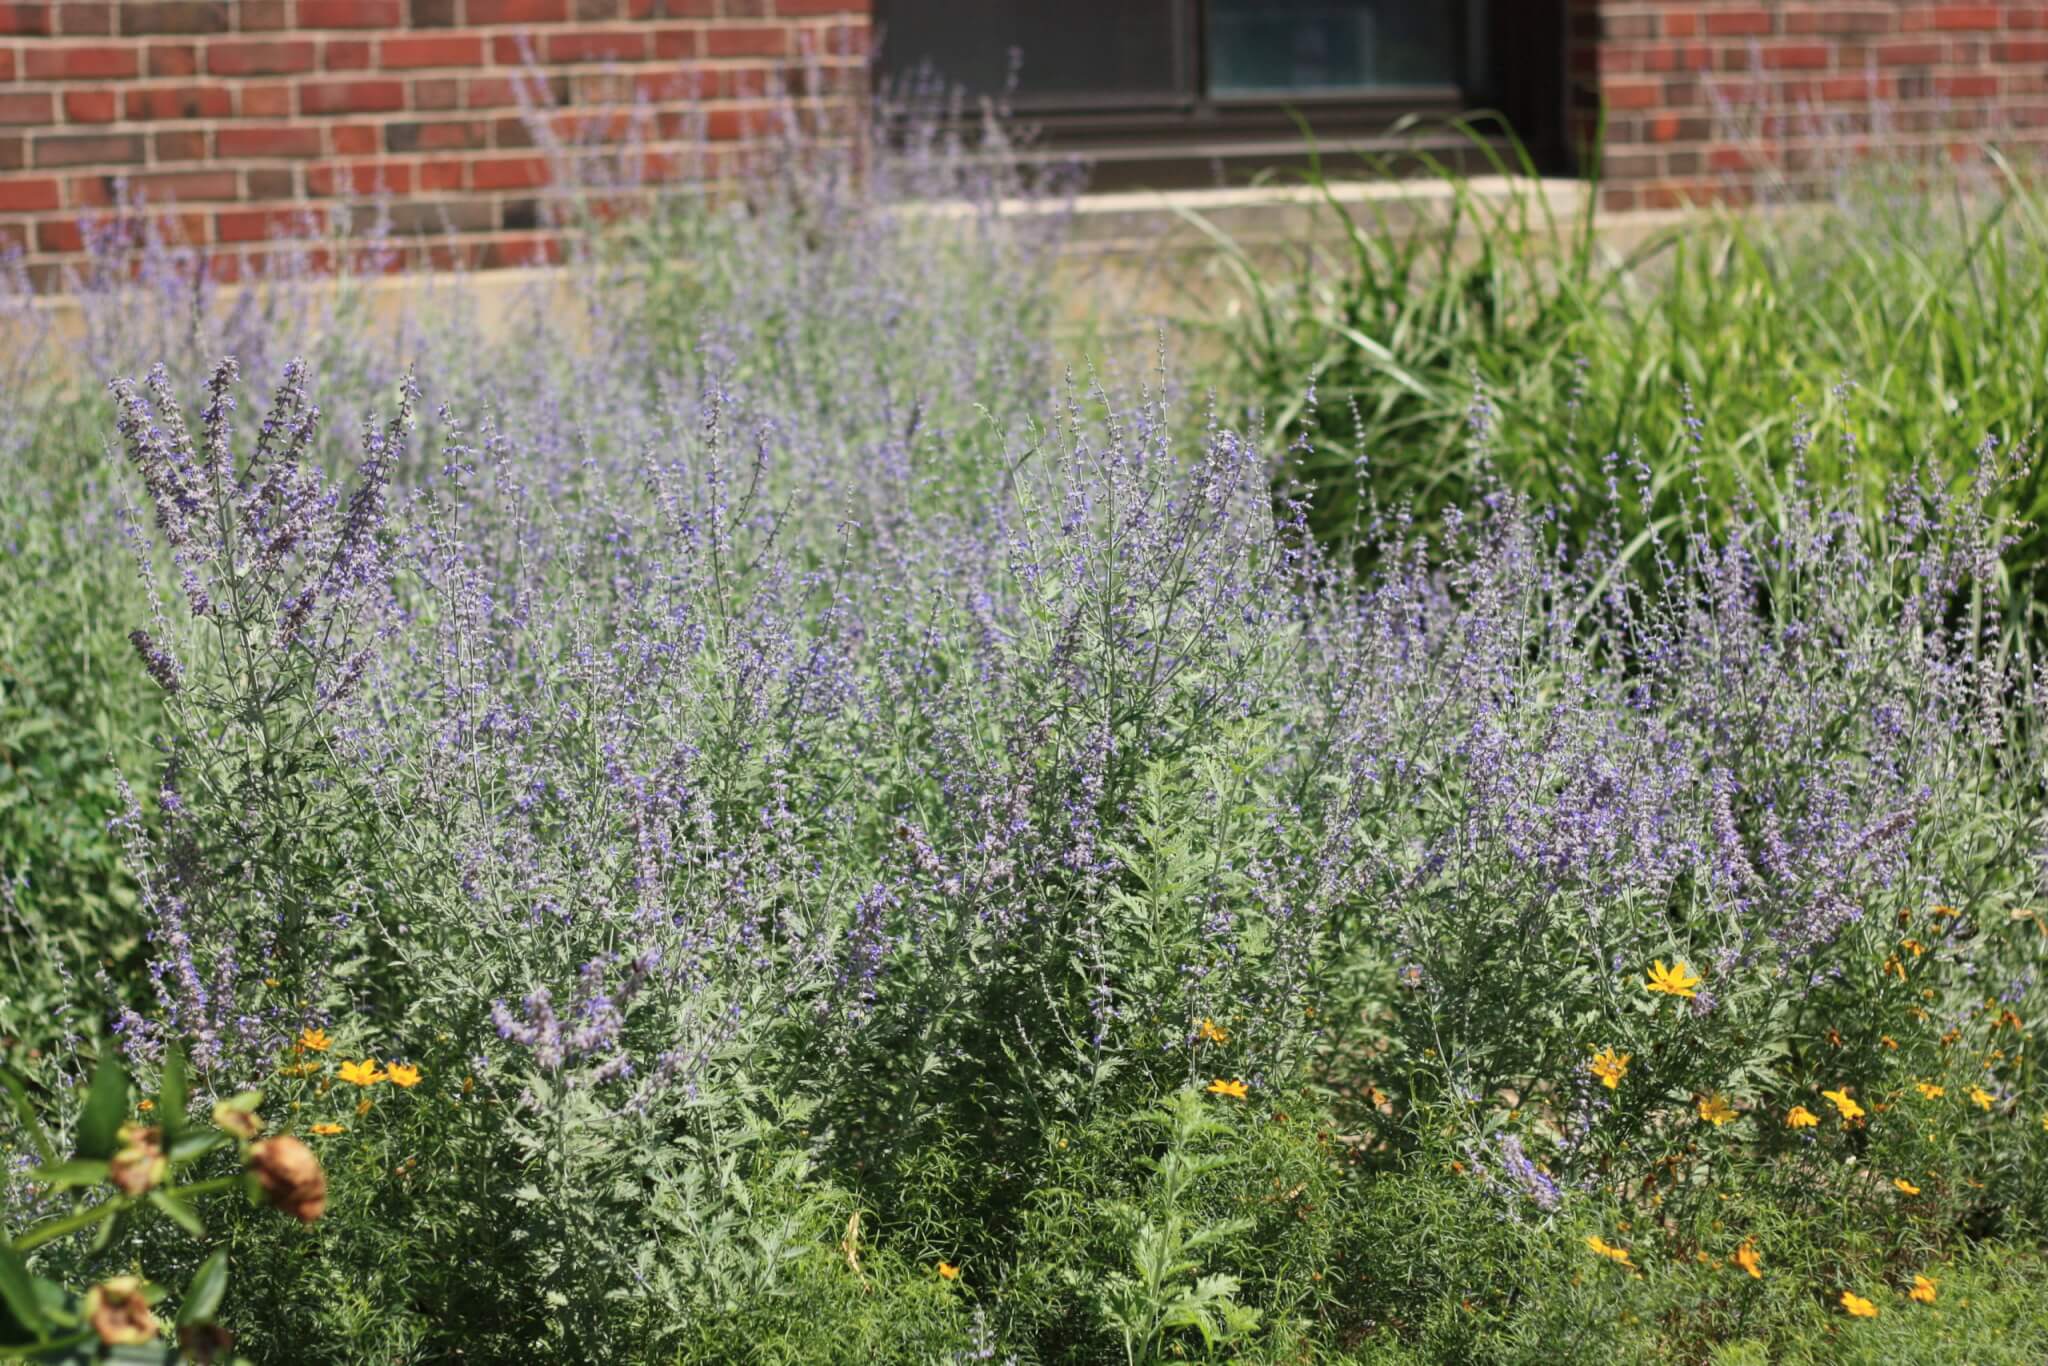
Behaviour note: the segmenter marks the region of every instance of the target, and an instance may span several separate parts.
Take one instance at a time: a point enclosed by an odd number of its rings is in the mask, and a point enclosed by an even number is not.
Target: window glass
[[[1186,92],[1185,62],[1179,59],[1182,5],[1176,0],[890,0],[880,9],[882,62],[885,72],[902,77],[929,68],[941,81],[977,94],[1001,94],[1013,87],[1019,106],[1088,96],[1101,101],[1154,99]]]
[[[1209,94],[1230,97],[1456,83],[1460,74],[1458,0],[1207,0],[1207,65]]]

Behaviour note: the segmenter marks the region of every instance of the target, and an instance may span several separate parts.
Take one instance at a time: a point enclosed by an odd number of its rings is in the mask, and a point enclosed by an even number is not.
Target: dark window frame
[[[1466,21],[1460,18],[1458,40],[1488,75],[1483,89],[1448,83],[1292,92],[1286,96],[1209,94],[1204,60],[1207,49],[1205,0],[1174,0],[1174,61],[1181,91],[1017,96],[1007,102],[1008,111],[1033,130],[1035,155],[1078,158],[1092,165],[1094,186],[1214,184],[1219,176],[1239,180],[1270,166],[1300,162],[1305,155],[1298,121],[1306,122],[1325,154],[1359,151],[1399,154],[1403,148],[1427,146],[1435,155],[1485,159],[1464,134],[1447,130],[1434,138],[1392,132],[1398,122],[1413,118],[1426,129],[1484,111],[1501,115],[1525,146],[1539,171],[1550,173],[1575,169],[1566,133],[1566,0],[1478,0],[1482,48],[1476,51]],[[892,17],[890,0],[873,0],[873,22],[886,54]]]

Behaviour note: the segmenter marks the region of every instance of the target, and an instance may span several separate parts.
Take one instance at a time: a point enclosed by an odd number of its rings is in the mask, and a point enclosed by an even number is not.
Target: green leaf
[[[28,1173],[29,1179],[49,1185],[58,1190],[79,1186],[95,1185],[107,1180],[109,1175],[109,1162],[102,1160],[73,1159],[39,1166]]]
[[[112,1157],[116,1149],[118,1131],[127,1115],[129,1106],[129,1086],[127,1074],[110,1053],[102,1056],[96,1069],[77,1129],[76,1153],[78,1157],[102,1159]]]
[[[194,1273],[186,1288],[177,1319],[178,1324],[184,1325],[211,1321],[215,1317],[224,1296],[228,1279],[228,1256],[223,1248],[209,1256]]]
[[[0,1299],[19,1325],[39,1340],[48,1338],[49,1324],[35,1291],[25,1258],[9,1244],[0,1241]]]
[[[57,1159],[56,1149],[38,1115],[25,1081],[9,1069],[0,1069],[0,1087],[5,1087],[17,1115],[44,1163],[54,1163]]]
[[[228,1142],[225,1136],[217,1132],[200,1130],[184,1134],[171,1143],[166,1153],[173,1164],[181,1164],[192,1160]]]
[[[203,1223],[192,1207],[164,1190],[158,1189],[148,1192],[149,1203],[163,1213],[182,1229],[194,1237],[204,1237],[205,1231]]]
[[[166,1139],[174,1139],[185,1124],[189,1102],[187,1068],[181,1047],[173,1044],[166,1055],[160,1080],[157,1108]]]

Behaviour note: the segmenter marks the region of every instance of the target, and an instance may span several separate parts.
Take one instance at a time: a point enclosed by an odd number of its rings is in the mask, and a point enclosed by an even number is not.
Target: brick
[[[239,176],[231,171],[201,170],[152,173],[129,178],[129,186],[150,202],[184,203],[235,202],[240,196]]]
[[[157,132],[152,138],[152,158],[158,162],[180,161],[199,161],[207,158],[207,141],[205,132],[195,130]]]
[[[130,90],[123,97],[123,117],[137,121],[156,119],[226,119],[236,112],[236,97],[223,86],[157,86],[148,90]]]
[[[312,71],[317,50],[312,42],[303,40],[257,40],[209,43],[205,56],[207,69],[210,75],[233,77],[292,74]]]
[[[151,44],[147,50],[147,69],[150,78],[188,77],[197,74],[199,67],[199,53],[195,46],[187,44]]]
[[[121,5],[121,33],[128,36],[164,34],[198,35],[228,32],[230,28],[230,5],[227,0],[199,0],[195,3],[176,0],[148,0],[144,3],[125,3]]]
[[[473,66],[481,64],[484,58],[484,41],[476,35],[438,35],[383,39],[379,46],[379,68],[388,71],[420,68]]]
[[[0,92],[0,125],[33,126],[44,126],[53,122],[53,96],[48,92]]]
[[[388,29],[400,27],[403,17],[401,0],[298,0],[297,21],[299,27],[311,29]]]
[[[643,29],[626,29],[605,31],[574,31],[546,35],[543,50],[547,62],[554,64],[605,62],[633,62],[647,60],[650,46],[649,36]],[[500,38],[496,45],[500,61],[517,60],[504,54],[517,45],[512,39]]]
[[[1981,4],[1977,5],[1940,5],[1935,7],[1931,16],[1933,28],[1940,31],[1973,30],[1993,31],[2001,27],[2001,7],[1997,5]]]
[[[298,179],[296,169],[288,167],[252,169],[246,172],[247,198],[253,201],[293,199],[298,197]]]
[[[366,162],[343,165],[329,164],[309,166],[306,171],[307,194],[317,197],[330,197],[338,195],[404,195],[412,191],[412,167],[406,163],[388,162]]]
[[[412,108],[423,111],[435,111],[454,110],[460,106],[461,84],[459,79],[451,76],[417,79],[412,84],[410,103]]]
[[[470,179],[472,187],[479,190],[518,189],[539,187],[549,182],[548,165],[545,158],[538,156],[479,158],[470,164]]]
[[[293,25],[288,0],[239,0],[236,16],[240,30],[246,32],[273,32],[287,30]]]
[[[421,192],[440,192],[459,191],[463,188],[464,166],[458,161],[443,158],[422,162],[418,169],[418,182]]]
[[[134,78],[139,72],[138,50],[101,44],[97,45],[70,45],[30,46],[25,49],[25,72],[29,80],[85,80]]]
[[[1995,97],[1999,92],[2000,84],[1998,75],[1989,73],[1963,73],[1936,77],[1935,84],[1936,94],[1944,98],[1982,98]]]
[[[1765,9],[1743,9],[1724,11],[1710,11],[1704,15],[1704,31],[1709,36],[1721,37],[1770,35],[1774,30],[1773,14]]]
[[[36,237],[38,249],[45,252],[60,253],[74,253],[83,251],[85,246],[82,229],[77,222],[70,220],[43,220],[36,225]]]
[[[572,17],[576,22],[606,22],[615,21],[621,17],[621,0],[573,0]]]
[[[140,134],[82,134],[78,135],[48,135],[37,138],[34,143],[34,159],[37,168],[98,164],[131,164],[145,160],[145,140]]]
[[[2037,63],[2048,62],[2048,38],[2007,40],[1993,44],[1992,51],[1993,60],[2008,63]]]
[[[487,231],[496,226],[494,209],[490,204],[469,200],[411,200],[393,204],[390,211],[392,231],[404,235]]]
[[[223,243],[258,242],[297,236],[309,225],[317,228],[321,218],[318,210],[239,209],[221,211],[214,216],[216,240]]]
[[[1882,42],[1872,50],[1879,64],[1888,66],[1905,65],[1931,65],[1941,61],[1942,45],[1938,41],[1923,41]]]
[[[479,26],[541,24],[565,22],[568,16],[567,0],[467,0],[464,17],[468,24]]]
[[[464,89],[464,106],[471,109],[518,106],[528,101],[544,105],[561,105],[569,100],[569,83],[561,76],[539,77],[526,74],[518,77],[479,77],[468,79]]]
[[[338,113],[387,112],[404,109],[405,85],[399,80],[357,80],[353,81],[303,83],[298,89],[301,116],[329,115]]]
[[[335,125],[330,128],[329,137],[333,153],[338,156],[362,156],[373,155],[378,151],[379,129],[372,125]]]
[[[481,149],[488,145],[489,129],[485,121],[472,119],[428,122],[396,121],[383,125],[385,150],[394,153]]]
[[[665,61],[693,59],[699,55],[699,30],[687,28],[663,28],[655,31],[654,39],[656,59]]]
[[[354,71],[367,70],[371,65],[372,50],[369,41],[357,39],[325,41],[322,49],[324,69],[330,71]]]
[[[244,118],[288,119],[292,117],[294,108],[293,89],[288,83],[247,83],[242,86],[239,95],[239,115]]]
[[[63,101],[65,122],[82,124],[114,122],[119,114],[119,101],[112,90],[69,90],[64,93]]]
[[[248,158],[271,157],[307,158],[320,155],[323,148],[323,137],[320,128],[301,125],[265,125],[261,126],[225,126],[215,134],[216,152],[223,158]]]
[[[52,5],[48,2],[8,3],[0,0],[0,36],[49,36],[52,32]]]
[[[66,35],[87,36],[112,36],[114,29],[114,5],[110,3],[92,3],[87,0],[69,0],[60,5],[57,12],[60,32]]]
[[[1762,51],[1762,65],[1767,69],[1827,69],[1831,64],[1832,54],[1828,44],[1786,44],[1767,47]]]
[[[1652,107],[1660,102],[1661,86],[1651,82],[1609,82],[1601,84],[1601,93],[1611,109],[1636,109]]]
[[[408,25],[415,30],[452,27],[456,24],[456,0],[409,0],[408,11]]]
[[[13,81],[16,72],[14,52],[11,48],[0,48],[0,82]]]
[[[703,55],[712,58],[743,57],[776,57],[788,55],[790,29],[779,25],[764,25],[756,27],[717,27],[706,30],[702,37]]]
[[[60,206],[60,183],[54,178],[0,179],[0,212],[25,212],[57,210]]]

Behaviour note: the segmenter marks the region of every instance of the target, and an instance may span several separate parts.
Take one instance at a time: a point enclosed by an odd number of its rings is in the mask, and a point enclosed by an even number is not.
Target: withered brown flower
[[[278,1136],[255,1143],[249,1151],[249,1165],[272,1206],[304,1222],[310,1223],[319,1219],[324,1211],[327,1194],[326,1176],[317,1156],[298,1137]]]

